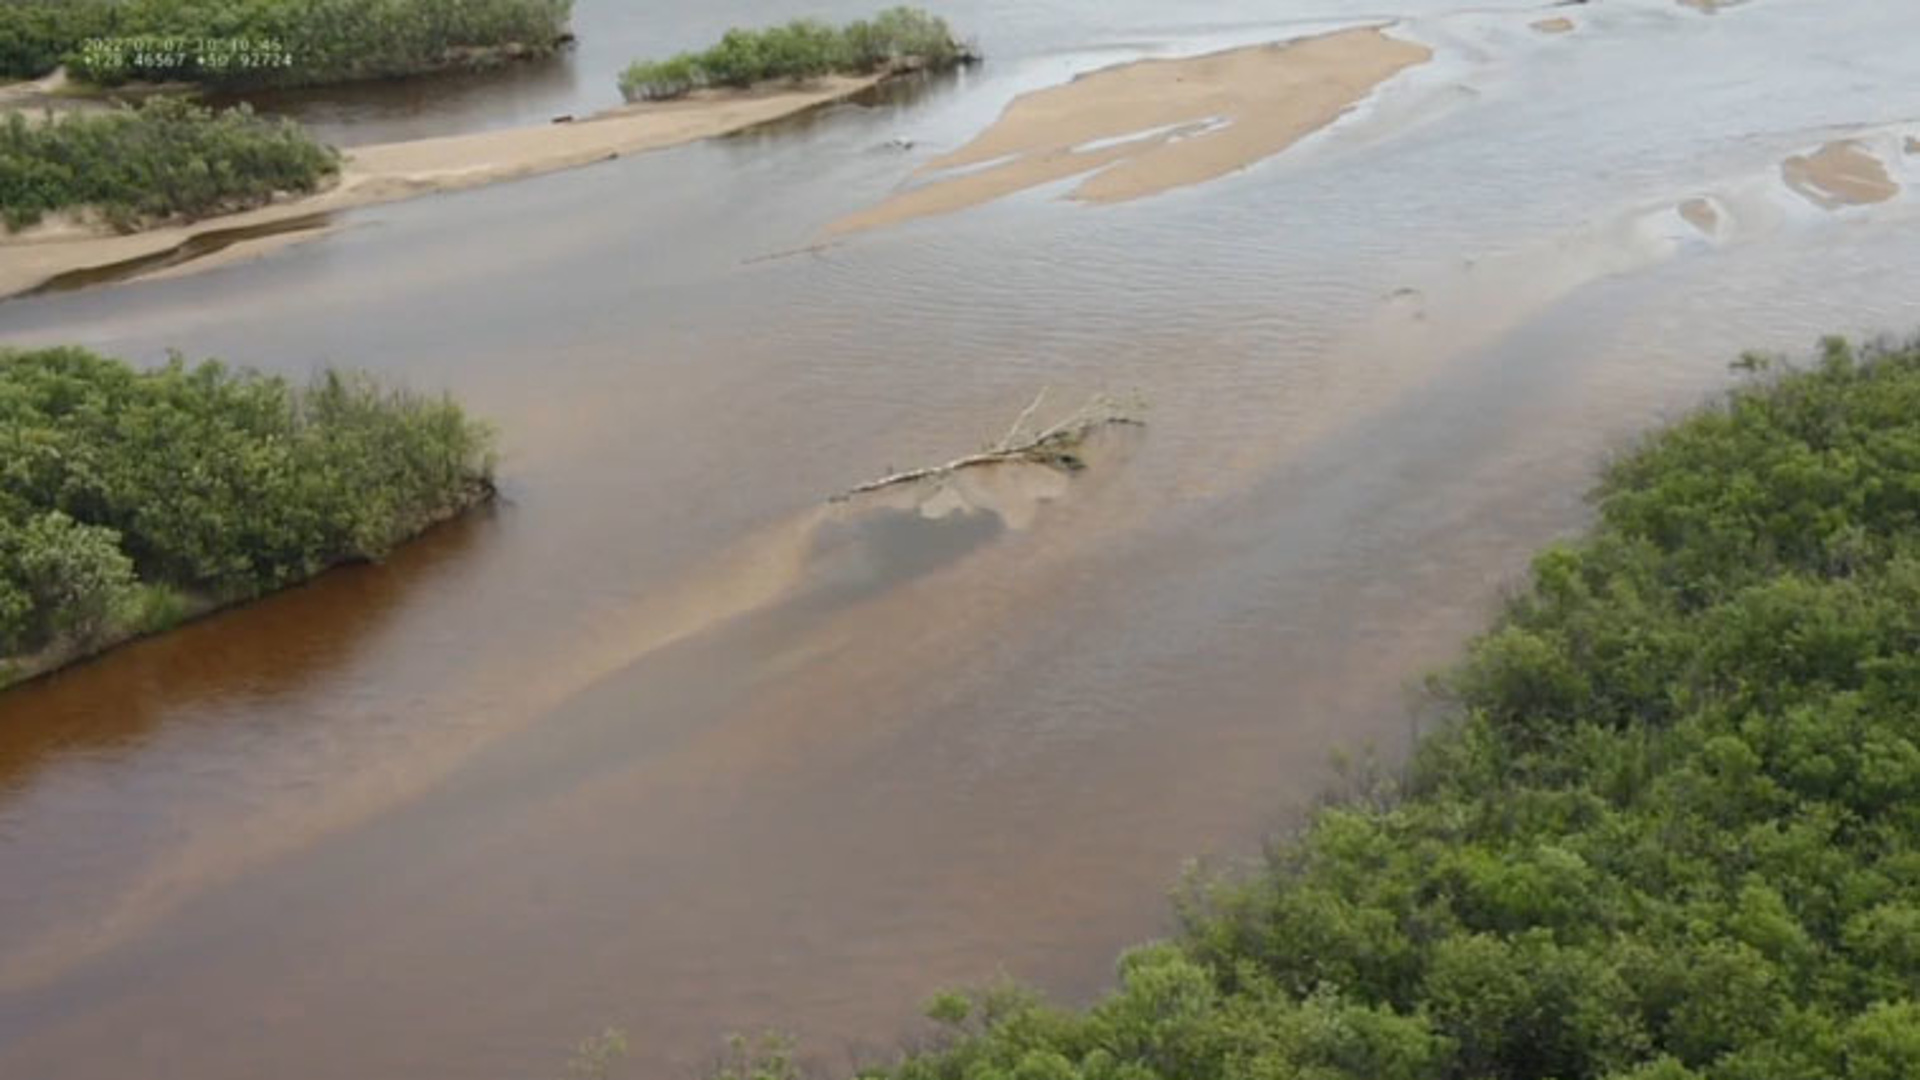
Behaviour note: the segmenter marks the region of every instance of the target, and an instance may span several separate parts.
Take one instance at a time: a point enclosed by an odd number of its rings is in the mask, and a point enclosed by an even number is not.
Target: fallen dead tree
[[[1030,426],[1049,392],[1044,388],[1017,418],[1006,434],[985,450],[939,465],[897,472],[850,489],[832,498],[834,503],[900,485],[943,478],[969,468],[1014,463],[1038,465],[1074,473],[1086,467],[1078,450],[1095,431],[1113,425],[1144,426],[1140,413],[1144,411],[1138,402],[1120,403],[1106,395],[1096,395],[1064,419],[1048,427],[1030,433]]]

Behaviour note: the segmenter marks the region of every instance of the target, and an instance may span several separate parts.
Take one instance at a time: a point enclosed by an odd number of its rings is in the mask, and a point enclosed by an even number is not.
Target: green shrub
[[[104,0],[8,0],[0,5],[0,79],[36,79],[51,72],[85,40],[106,35],[111,25],[111,5]]]
[[[366,377],[328,372],[302,388],[278,378],[178,360],[146,373],[75,348],[0,353],[0,654],[34,649],[54,640],[85,639],[113,629],[161,628],[183,617],[185,592],[221,599],[247,597],[305,579],[341,561],[374,558],[490,489],[489,435],[448,401],[385,390]]]
[[[139,107],[98,114],[65,114],[34,123],[15,112],[0,122],[0,202],[9,231],[34,224],[49,212],[92,208],[123,229],[156,219],[205,216],[265,203],[277,192],[311,192],[340,168],[337,152],[312,140],[292,121],[260,119],[244,106],[218,113],[175,99],[153,98]]]
[[[517,55],[539,55],[553,51],[566,36],[573,0],[9,0],[0,10],[0,77],[35,78],[66,62],[76,77],[110,86],[130,79],[191,82],[226,87],[303,85],[408,75],[479,63],[510,49]],[[181,60],[173,48],[132,48],[138,40],[189,42]],[[88,49],[87,42],[104,39],[111,43],[107,49]],[[140,56],[166,59],[145,64]]]
[[[0,650],[11,652],[56,638],[90,640],[109,628],[135,598],[133,566],[119,547],[120,534],[109,528],[82,524],[56,510],[0,523]]]
[[[1759,382],[1652,438],[1605,473],[1592,532],[1537,558],[1532,584],[1446,680],[1456,716],[1420,747],[1399,799],[1325,809],[1251,877],[1200,881],[1183,900],[1180,939],[1129,956],[1117,991],[1088,1011],[1057,1011],[1020,997],[994,1015],[942,998],[948,1045],[865,1075],[906,1080],[1278,1078],[1324,1080],[1740,1080],[1810,1077],[1879,1080],[1920,1075],[1920,345],[1859,353],[1836,341],[1815,369]]]
[[[770,79],[804,80],[834,73],[866,74],[889,69],[949,67],[967,58],[967,50],[957,42],[945,21],[916,8],[898,7],[882,13],[871,21],[858,21],[839,29],[809,18],[757,31],[730,29],[717,44],[703,52],[682,54],[666,61],[638,61],[620,76],[620,89],[628,101],[673,99],[704,87],[744,88]]]

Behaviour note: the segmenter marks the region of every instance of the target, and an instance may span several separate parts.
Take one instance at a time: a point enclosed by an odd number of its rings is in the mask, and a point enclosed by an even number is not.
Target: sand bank
[[[1677,0],[1681,5],[1692,8],[1708,14],[1716,13],[1721,9],[1738,6],[1747,0]]]
[[[875,77],[822,79],[805,87],[703,93],[675,102],[626,106],[575,122],[358,147],[347,153],[339,182],[324,192],[239,213],[122,236],[63,220],[11,236],[0,236],[0,297],[21,293],[63,274],[161,256],[214,231],[260,229],[304,217],[563,170],[615,157],[724,135],[851,97],[881,81]],[[271,245],[255,245],[255,254],[273,249]]]
[[[1798,194],[1828,210],[1887,201],[1899,193],[1900,187],[1890,176],[1883,162],[1866,151],[1858,143],[1843,140],[1829,143],[1813,154],[1792,156],[1782,163],[1781,170],[1784,182]]]
[[[1719,212],[1711,200],[1703,197],[1694,197],[1679,203],[1678,212],[1683,219],[1704,234],[1713,235],[1717,233],[1720,219]]]
[[[0,84],[0,109],[11,110],[35,110],[45,107],[63,106],[74,100],[68,93],[71,86],[63,67],[40,79]]]
[[[1575,23],[1571,19],[1564,17],[1555,17],[1535,21],[1529,24],[1532,29],[1545,34],[1562,34],[1570,32],[1575,28]]]
[[[1121,202],[1219,178],[1283,151],[1301,138],[1333,122],[1390,77],[1431,57],[1429,48],[1386,36],[1377,28],[1361,28],[1291,42],[1235,49],[1191,58],[1142,61],[1092,72],[1064,85],[1032,92],[1015,99],[992,126],[962,147],[929,163],[915,175],[926,181],[828,227],[830,232],[845,233],[959,210],[1044,184],[1090,173],[1068,196],[1093,203]]]

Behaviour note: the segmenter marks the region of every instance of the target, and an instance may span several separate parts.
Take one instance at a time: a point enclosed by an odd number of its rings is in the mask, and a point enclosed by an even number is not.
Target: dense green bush
[[[54,69],[85,40],[106,35],[111,24],[109,5],[103,0],[4,0],[0,5],[0,79],[24,79],[41,77]]]
[[[701,53],[685,53],[663,61],[634,62],[620,77],[620,87],[627,100],[668,100],[705,87],[743,87],[774,79],[803,80],[833,73],[866,74],[888,69],[949,67],[968,59],[969,53],[954,37],[945,21],[916,8],[898,7],[885,11],[871,21],[861,20],[838,29],[816,20],[804,19],[757,31],[730,29],[718,44]]]
[[[289,121],[260,119],[244,106],[217,113],[175,99],[154,98],[135,109],[55,115],[36,123],[15,112],[0,122],[0,210],[9,231],[34,224],[48,212],[91,208],[122,229],[156,219],[203,216],[265,203],[275,192],[311,192],[339,169],[339,156]]]
[[[504,54],[537,55],[551,52],[565,40],[573,0],[7,0],[0,8],[0,77],[34,78],[65,62],[77,78],[109,85],[132,79],[193,82],[229,87],[302,85],[407,75],[487,62]],[[89,41],[109,41],[109,48],[88,48]],[[164,44],[177,39],[185,48]]]
[[[302,580],[342,561],[378,557],[432,522],[490,492],[489,436],[450,402],[383,390],[366,377],[327,373],[303,388],[274,377],[179,361],[147,373],[76,348],[0,353],[0,655],[33,650],[59,640],[87,640],[145,620],[167,607],[167,594],[182,592],[218,599],[243,598]]]
[[[1398,796],[1325,809],[1252,878],[1195,883],[1183,897],[1181,938],[1128,955],[1118,991],[1087,1012],[1055,1011],[1009,991],[940,999],[930,1011],[952,1028],[950,1045],[870,1074],[909,1080],[1229,1080],[1902,1080],[1920,1076],[1920,347],[1857,353],[1834,342],[1817,369],[1761,382],[1653,438],[1606,473],[1591,534],[1538,556],[1530,587],[1444,684],[1459,708],[1450,726],[1425,741]]]

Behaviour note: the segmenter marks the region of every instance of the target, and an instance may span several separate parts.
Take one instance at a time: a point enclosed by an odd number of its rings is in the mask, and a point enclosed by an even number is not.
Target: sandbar
[[[1678,205],[1678,212],[1683,219],[1704,234],[1712,235],[1717,233],[1720,216],[1718,211],[1708,198],[1696,197],[1685,200]]]
[[[1817,205],[1830,210],[1887,201],[1899,193],[1900,187],[1889,175],[1884,164],[1855,142],[1843,140],[1828,143],[1813,154],[1789,157],[1781,165],[1782,179],[1793,190]]]
[[[828,226],[828,233],[848,233],[961,210],[1037,186],[1086,174],[1067,197],[1091,203],[1118,203],[1217,179],[1284,151],[1305,136],[1332,123],[1393,76],[1432,57],[1432,50],[1369,27],[1179,59],[1150,59],[1094,71],[1065,84],[1016,97],[995,123],[962,147],[927,164],[914,175],[924,181]]]
[[[1570,32],[1574,29],[1576,24],[1571,19],[1564,17],[1554,17],[1536,21],[1529,24],[1532,29],[1545,34],[1562,34]]]
[[[882,81],[883,76],[824,78],[800,87],[782,85],[743,91],[700,92],[678,101],[624,106],[574,122],[363,146],[347,151],[339,181],[321,193],[279,201],[257,209],[119,236],[65,217],[12,235],[0,235],[0,298],[27,291],[55,277],[78,270],[114,265],[178,249],[198,235],[220,230],[260,228],[319,213],[327,213],[569,169],[612,158],[728,134],[852,97]]]

